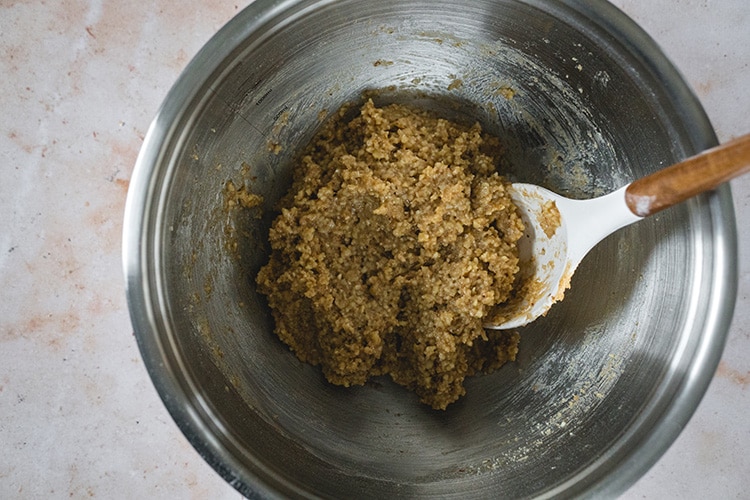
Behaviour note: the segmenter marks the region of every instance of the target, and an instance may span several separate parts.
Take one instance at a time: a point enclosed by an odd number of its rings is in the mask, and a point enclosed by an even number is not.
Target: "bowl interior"
[[[622,467],[640,453],[669,410],[711,333],[706,331],[716,273],[717,206],[707,195],[618,232],[599,245],[581,264],[566,298],[545,316],[522,330],[519,358],[496,373],[467,380],[467,395],[442,413],[420,405],[415,396],[383,378],[349,390],[327,384],[318,369],[303,364],[272,334],[272,318],[253,281],[268,256],[267,233],[275,203],[288,187],[295,154],[338,107],[370,93],[378,102],[415,101],[453,117],[479,121],[508,145],[505,175],[581,198],[603,194],[690,153],[708,139],[684,121],[685,107],[697,106],[688,93],[680,103],[681,81],[664,81],[650,56],[615,34],[602,18],[633,29],[617,11],[601,3],[596,9],[555,2],[501,0],[460,3],[441,1],[308,1],[277,4],[260,0],[224,29],[192,63],[162,109],[162,126],[148,139],[157,152],[150,168],[149,212],[143,229],[145,294],[152,310],[149,329],[138,334],[153,377],[170,377],[159,389],[177,421],[210,462],[244,494],[269,492],[329,496],[526,496],[622,487],[658,457],[659,449],[643,456],[642,465]],[[223,190],[228,180],[264,197],[262,209],[234,213],[225,209]],[[615,485],[612,476],[618,469],[626,479]]]

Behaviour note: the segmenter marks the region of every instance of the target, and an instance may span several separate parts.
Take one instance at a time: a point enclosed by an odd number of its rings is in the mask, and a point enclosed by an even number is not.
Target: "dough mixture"
[[[353,120],[344,108],[313,140],[295,168],[292,188],[281,201],[280,212],[270,229],[271,257],[256,278],[261,292],[267,296],[275,321],[277,334],[301,360],[319,366],[330,383],[347,386],[364,384],[372,376],[386,375],[416,393],[422,402],[441,410],[465,394],[464,378],[479,372],[491,372],[516,356],[519,338],[517,332],[485,331],[481,324],[491,308],[511,298],[518,268],[517,240],[523,235],[523,224],[496,169],[503,151],[499,140],[482,132],[480,125],[464,126],[435,116],[423,110],[396,104],[378,108],[369,99]]]

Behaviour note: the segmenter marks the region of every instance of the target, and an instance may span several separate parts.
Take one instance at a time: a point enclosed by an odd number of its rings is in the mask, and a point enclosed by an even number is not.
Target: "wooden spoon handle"
[[[652,174],[632,182],[626,190],[626,204],[635,215],[645,217],[684,201],[700,193],[716,188],[721,184],[750,171],[750,133],[723,144]]]

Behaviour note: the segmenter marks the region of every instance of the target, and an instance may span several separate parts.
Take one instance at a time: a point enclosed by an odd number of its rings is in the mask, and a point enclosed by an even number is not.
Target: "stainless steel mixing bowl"
[[[696,98],[650,38],[620,12],[601,0],[500,0],[257,0],[227,25],[198,54],[169,93],[144,142],[131,183],[125,219],[124,256],[129,303],[139,345],[153,381],[178,425],[207,461],[246,496],[393,497],[539,497],[615,494],[624,490],[656,461],[690,418],[718,364],[736,295],[736,234],[729,188],[725,187],[624,230],[605,241],[581,265],[567,298],[545,317],[523,329],[519,359],[494,374],[468,380],[466,396],[443,413],[430,410],[409,393],[384,378],[350,390],[327,384],[317,369],[300,363],[272,333],[272,320],[264,300],[255,292],[254,275],[267,258],[266,238],[274,203],[288,187],[293,157],[328,115],[372,89],[378,101],[418,101],[452,116],[477,119],[508,144],[506,174],[517,180],[536,182],[576,196],[593,196],[716,143],[715,136]],[[225,211],[222,189],[229,179],[265,197],[263,210],[232,214]]]

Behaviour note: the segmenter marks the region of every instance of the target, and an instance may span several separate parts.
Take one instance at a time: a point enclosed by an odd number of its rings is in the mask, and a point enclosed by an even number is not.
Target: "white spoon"
[[[525,325],[545,314],[555,302],[562,300],[565,290],[569,288],[572,275],[583,258],[596,244],[615,231],[703,192],[713,189],[727,181],[750,171],[750,133],[633,182],[608,195],[588,200],[575,200],[563,197],[537,185],[518,183],[511,184],[510,193],[520,212],[527,230],[519,243],[519,255],[523,284],[517,299],[501,305],[487,318],[484,327],[492,329],[510,329]]]

